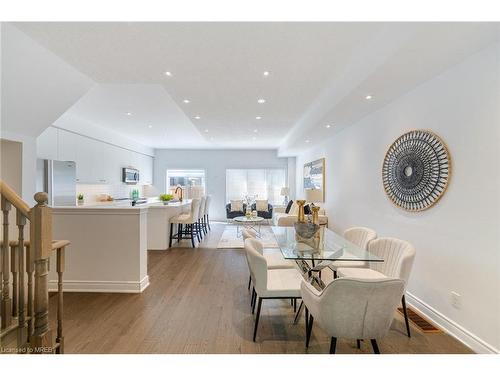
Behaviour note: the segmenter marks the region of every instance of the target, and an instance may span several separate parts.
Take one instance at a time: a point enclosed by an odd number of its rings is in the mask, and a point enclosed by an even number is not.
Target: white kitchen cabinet
[[[153,158],[149,156],[106,143],[60,129],[50,127],[37,138],[37,152],[38,158],[71,161],[76,161],[76,177],[78,183],[93,184],[104,184],[117,185],[122,183],[122,168],[132,167],[139,170],[140,174],[140,179],[139,183],[142,185],[150,185],[153,181]]]
[[[39,136],[38,136],[36,141],[37,145],[37,157],[41,159],[51,159],[58,160],[58,149],[57,145],[58,139],[58,128],[49,127]]]
[[[58,155],[57,159],[64,161],[76,161],[77,156],[77,147],[79,140],[81,136],[70,132],[58,129],[57,146]]]

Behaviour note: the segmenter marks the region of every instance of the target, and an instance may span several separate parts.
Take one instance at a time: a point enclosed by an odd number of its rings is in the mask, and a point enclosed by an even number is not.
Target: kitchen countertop
[[[108,210],[113,209],[122,210],[126,209],[135,210],[139,210],[151,208],[157,209],[161,208],[178,207],[186,206],[191,204],[191,200],[190,199],[180,202],[174,202],[164,205],[163,202],[156,200],[146,203],[139,204],[135,206],[132,206],[130,201],[119,201],[99,202],[95,202],[87,204],[74,206],[56,206],[52,209],[59,210],[73,209],[82,210],[90,210],[101,209]]]

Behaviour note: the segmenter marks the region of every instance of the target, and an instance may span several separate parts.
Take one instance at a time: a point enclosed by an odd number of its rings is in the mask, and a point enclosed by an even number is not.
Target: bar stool
[[[195,248],[194,236],[196,235],[200,243],[201,241],[196,226],[198,222],[200,206],[200,199],[193,199],[191,203],[191,208],[190,213],[186,213],[180,214],[170,219],[170,228],[169,247],[172,247],[172,239],[177,239],[177,243],[182,239],[191,239],[192,247]],[[173,231],[174,224],[178,224],[178,231],[174,236]]]
[[[211,230],[209,219],[209,208],[211,201],[211,196],[207,194],[206,199],[204,213],[202,219],[202,223],[206,231],[207,230]]]

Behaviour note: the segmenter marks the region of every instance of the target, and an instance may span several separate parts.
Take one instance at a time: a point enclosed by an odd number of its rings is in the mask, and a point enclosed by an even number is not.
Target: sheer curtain
[[[286,169],[226,169],[226,201],[244,199],[246,195],[256,196],[256,199],[267,199],[270,204],[281,204],[283,199],[280,195],[281,188],[286,186]]]

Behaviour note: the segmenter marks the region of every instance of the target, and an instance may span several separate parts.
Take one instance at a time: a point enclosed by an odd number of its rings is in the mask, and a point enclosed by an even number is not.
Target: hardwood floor
[[[175,247],[167,251],[150,251],[148,255],[150,286],[141,294],[85,293],[64,293],[64,329],[66,353],[328,353],[330,340],[318,325],[314,327],[309,350],[305,350],[305,337],[304,318],[296,325],[292,324],[294,315],[289,301],[264,300],[256,344],[252,340],[254,318],[250,310],[250,294],[247,288],[248,272],[243,250],[215,249],[224,228],[224,224],[213,224],[211,233],[202,243],[199,248]],[[423,334],[413,327],[411,340],[406,336],[403,321],[397,312],[388,336],[379,342],[381,353],[471,353],[469,349],[451,337],[443,333]],[[337,353],[371,353],[370,343],[362,343],[361,351],[357,349],[355,340],[338,339]],[[50,298],[51,314],[55,313],[57,300],[54,296]],[[51,327],[55,327],[55,316],[51,316]]]

